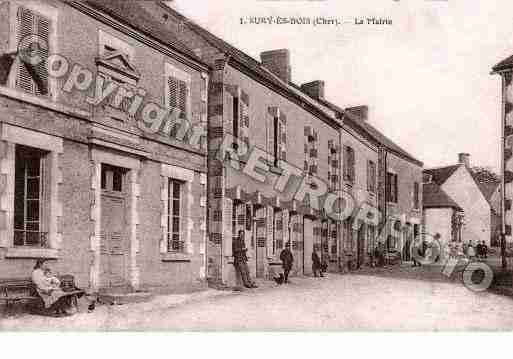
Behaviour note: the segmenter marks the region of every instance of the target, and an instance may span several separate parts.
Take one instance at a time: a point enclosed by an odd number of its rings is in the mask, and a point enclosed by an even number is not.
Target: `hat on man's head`
[[[43,258],[40,258],[36,260],[36,265],[35,263],[34,269],[36,269],[41,268],[44,263],[47,260]]]

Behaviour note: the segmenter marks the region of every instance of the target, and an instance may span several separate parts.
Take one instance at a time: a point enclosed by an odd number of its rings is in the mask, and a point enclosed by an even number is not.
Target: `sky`
[[[324,80],[327,99],[343,107],[365,104],[369,106],[369,122],[430,168],[457,163],[458,152],[470,153],[472,165],[487,166],[498,170],[500,161],[500,76],[490,74],[492,66],[513,53],[513,2],[506,0],[468,1],[462,0],[322,0],[312,1],[290,0],[174,0],[171,5],[191,19],[256,59],[262,51],[288,47],[291,53],[292,81],[299,84],[314,80]],[[239,18],[252,16],[311,17],[334,17],[351,22],[340,26],[241,24]],[[355,17],[378,17],[392,19],[392,25],[353,25]]]

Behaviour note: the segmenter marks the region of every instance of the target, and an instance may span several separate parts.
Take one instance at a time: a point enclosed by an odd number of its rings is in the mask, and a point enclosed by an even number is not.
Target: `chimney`
[[[310,82],[301,85],[301,90],[305,93],[311,97],[315,99],[324,99],[324,88],[325,84],[324,81],[318,80]]]
[[[458,163],[461,164],[465,165],[466,167],[470,167],[470,154],[466,153],[459,153],[458,156]]]
[[[288,49],[280,49],[276,50],[266,51],[260,54],[262,65],[264,66],[283,81],[288,84],[291,80],[290,54]]]
[[[362,105],[360,106],[351,107],[344,109],[348,112],[356,116],[360,119],[364,121],[367,121],[368,119],[368,106],[366,105]]]

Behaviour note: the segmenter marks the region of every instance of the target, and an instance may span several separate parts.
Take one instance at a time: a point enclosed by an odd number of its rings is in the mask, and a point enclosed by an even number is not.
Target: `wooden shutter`
[[[385,190],[385,197],[387,202],[390,202],[391,200],[391,187],[392,177],[391,173],[387,173],[386,177]]]
[[[351,147],[350,156],[350,160],[351,180],[353,183],[355,180],[355,153],[353,149]]]
[[[280,113],[279,124],[279,132],[278,136],[279,140],[279,158],[284,161],[286,161],[287,134],[287,130],[286,125],[287,125],[286,116],[282,113]]]
[[[36,65],[32,65],[19,60],[18,69],[18,75],[16,81],[16,86],[26,92],[38,95],[48,95],[48,75],[46,65],[46,60],[49,55],[49,50],[38,46],[35,53],[40,56],[43,61]],[[36,35],[49,46],[50,40],[50,30],[51,24],[50,20],[23,7],[19,7],[17,14],[17,39],[19,44],[25,38],[30,35]]]
[[[413,185],[413,206],[415,209],[419,208],[419,184],[418,182],[414,182]]]
[[[250,145],[249,134],[249,117],[248,104],[244,102],[244,98],[247,102],[248,96],[243,93],[242,94],[239,103],[239,111],[240,115],[239,118],[239,125],[242,130],[240,135],[239,136],[249,149]]]
[[[168,101],[169,107],[179,109],[181,112],[179,118],[185,118],[187,114],[187,105],[188,95],[189,91],[187,82],[178,79],[172,76],[168,76]]]

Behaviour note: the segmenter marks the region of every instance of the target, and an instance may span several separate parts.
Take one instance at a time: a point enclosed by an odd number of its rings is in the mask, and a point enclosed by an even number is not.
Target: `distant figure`
[[[464,255],[467,256],[468,256],[468,250],[469,244],[466,242],[464,242],[462,246],[462,250]]]
[[[422,265],[419,259],[424,257],[426,253],[427,247],[427,243],[425,240],[421,241],[420,237],[416,237],[413,243],[412,250],[411,249],[413,262],[413,267],[419,266],[420,267]]]
[[[488,247],[487,246],[485,242],[486,241],[482,241],[481,247],[482,249],[482,258],[485,259],[487,258]]]
[[[247,263],[248,259],[246,254],[247,250],[244,239],[245,234],[244,230],[239,230],[238,235],[233,241],[232,246],[232,252],[234,259],[234,266],[236,270],[240,275],[244,286],[247,288],[256,288],[257,286],[251,279]]]
[[[471,261],[472,260],[475,258],[476,254],[473,244],[471,240],[467,248],[467,255]]]
[[[294,260],[293,255],[290,249],[290,242],[287,242],[285,247],[286,248],[281,251],[280,256],[280,260],[282,261],[282,265],[284,272],[284,283],[289,283],[288,278],[290,271],[292,268],[293,262]]]
[[[384,265],[383,246],[381,242],[380,243],[379,241],[374,250],[373,257],[374,263],[375,265],[380,267]]]
[[[476,257],[478,260],[484,258],[483,256],[483,252],[482,243],[480,242],[478,242],[475,248],[476,256]]]
[[[321,265],[321,260],[318,254],[316,249],[314,249],[314,251],[312,253],[312,258],[311,256],[312,262],[312,270],[315,278],[319,276],[322,277],[324,276],[321,270],[322,266]]]

